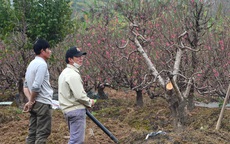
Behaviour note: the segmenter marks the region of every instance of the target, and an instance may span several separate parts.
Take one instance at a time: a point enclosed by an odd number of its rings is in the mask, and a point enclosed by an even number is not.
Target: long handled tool
[[[86,113],[89,118],[99,127],[112,139],[115,143],[118,143],[118,139],[105,127],[104,128],[103,124],[100,123],[88,110],[89,109],[86,109]]]

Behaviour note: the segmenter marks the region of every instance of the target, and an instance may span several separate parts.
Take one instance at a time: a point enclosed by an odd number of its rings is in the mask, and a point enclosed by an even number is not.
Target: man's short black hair
[[[51,46],[49,44],[46,40],[42,39],[38,39],[33,46],[34,51],[36,55],[39,55],[40,54],[42,49],[45,50]]]

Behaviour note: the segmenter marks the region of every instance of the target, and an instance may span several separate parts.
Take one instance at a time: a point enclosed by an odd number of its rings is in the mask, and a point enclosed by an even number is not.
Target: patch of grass
[[[6,106],[7,107],[2,107],[0,113],[0,123],[5,123],[7,122],[16,120],[17,121],[21,119],[22,118],[20,118],[23,114],[22,110],[16,107]]]

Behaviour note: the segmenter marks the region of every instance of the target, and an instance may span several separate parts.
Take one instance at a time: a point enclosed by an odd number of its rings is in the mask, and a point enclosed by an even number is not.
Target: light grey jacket
[[[88,98],[83,86],[83,82],[80,75],[79,70],[73,66],[69,64],[67,64],[67,66],[62,72],[59,77],[58,82],[58,95],[59,103],[61,108],[64,113],[74,110],[79,109],[83,109],[87,107],[91,107],[92,103],[91,99],[89,97]]]

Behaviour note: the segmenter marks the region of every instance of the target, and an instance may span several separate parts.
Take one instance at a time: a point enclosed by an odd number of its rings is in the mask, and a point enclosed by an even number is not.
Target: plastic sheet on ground
[[[0,106],[5,106],[3,105],[7,106],[5,105],[10,105],[14,102],[8,101],[4,101],[6,102],[0,102]]]
[[[152,132],[148,134],[147,135],[145,139],[146,140],[150,137],[154,137],[160,134],[161,134],[165,135],[166,133],[167,132],[159,131],[157,132]]]
[[[59,101],[55,100],[52,100],[52,109],[60,109]],[[4,102],[0,102],[0,106],[8,106],[12,105],[13,102],[11,101],[6,101]]]

